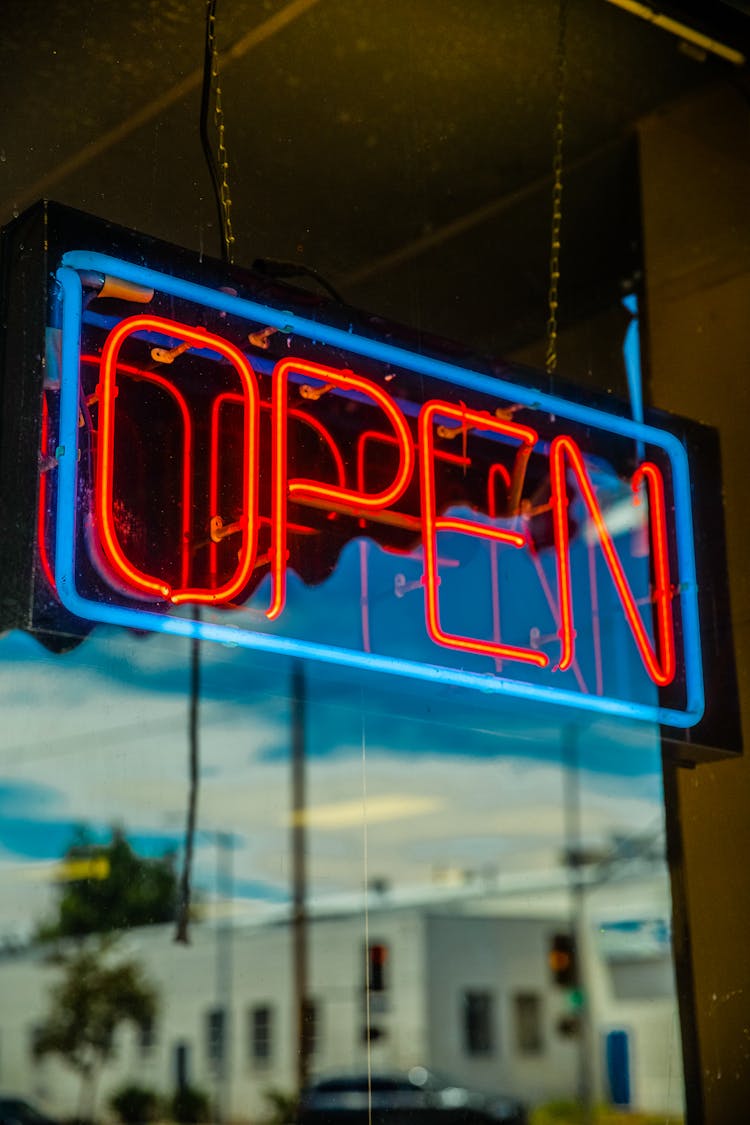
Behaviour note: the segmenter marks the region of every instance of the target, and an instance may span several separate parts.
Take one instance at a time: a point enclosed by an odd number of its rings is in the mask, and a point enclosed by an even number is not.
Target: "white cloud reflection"
[[[447,707],[424,696],[404,697],[379,689],[366,698],[312,672],[307,713],[309,872],[312,893],[360,889],[367,878],[381,877],[393,885],[426,883],[448,871],[495,872],[541,869],[559,864],[563,843],[563,730],[544,715],[514,719],[485,707]],[[0,749],[0,933],[25,933],[50,902],[54,858],[62,852],[76,823],[91,823],[102,836],[113,823],[123,824],[142,850],[155,854],[180,845],[187,797],[187,643],[102,630],[62,658],[48,654],[29,637],[12,633],[0,640],[0,704],[4,716]],[[201,717],[201,782],[195,880],[209,898],[216,890],[217,832],[232,833],[233,893],[251,906],[285,899],[290,879],[289,838],[290,800],[288,679],[284,668],[235,649],[204,645]],[[631,835],[650,830],[662,814],[657,732],[598,720],[580,729],[578,741],[583,839],[599,845],[614,833]]]

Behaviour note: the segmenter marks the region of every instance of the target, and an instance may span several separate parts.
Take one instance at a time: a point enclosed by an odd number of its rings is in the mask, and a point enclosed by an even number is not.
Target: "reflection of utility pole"
[[[306,1015],[308,990],[307,969],[306,856],[306,774],[305,751],[306,692],[304,668],[300,663],[295,663],[292,670],[291,757],[292,783],[291,818],[293,929],[293,973],[294,995],[294,1047],[297,1064],[296,1069],[297,1087],[299,1091],[306,1085],[309,1075],[309,1039],[306,1029]]]
[[[574,944],[574,961],[579,975],[575,997],[578,1033],[578,1098],[583,1112],[582,1125],[593,1125],[593,1057],[594,1041],[586,967],[587,945],[585,898],[586,893],[581,868],[582,846],[581,819],[580,767],[577,729],[569,724],[562,729],[562,756],[564,796],[565,855],[569,878],[570,904],[570,921]]]
[[[216,1077],[215,1118],[217,1125],[223,1125],[229,1114],[231,1102],[232,1004],[233,973],[232,946],[233,935],[232,930],[231,905],[233,901],[233,866],[232,839],[231,834],[217,831],[215,835],[217,848],[217,870],[216,967],[216,1001],[220,1022],[219,1042],[216,1061]],[[222,897],[227,905],[222,917]]]

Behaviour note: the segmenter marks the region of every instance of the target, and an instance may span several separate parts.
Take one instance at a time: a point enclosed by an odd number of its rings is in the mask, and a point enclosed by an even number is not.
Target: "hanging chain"
[[[567,16],[568,0],[559,0],[558,11],[558,36],[556,52],[556,104],[554,133],[552,213],[549,270],[548,315],[547,326],[546,371],[550,376],[556,371],[557,363],[559,287],[560,269],[560,245],[562,214],[564,117],[565,113],[565,89],[567,62]]]
[[[220,199],[224,245],[229,263],[233,263],[233,247],[235,240],[232,228],[231,213],[232,203],[229,182],[229,162],[225,139],[225,126],[222,102],[222,94],[219,76],[219,62],[215,31],[215,12],[212,6],[208,14],[208,38],[211,57],[211,75],[214,91],[214,120],[218,135],[217,158]]]

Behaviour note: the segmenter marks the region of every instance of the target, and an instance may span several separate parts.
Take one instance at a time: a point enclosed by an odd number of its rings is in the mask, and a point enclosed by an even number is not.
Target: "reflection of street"
[[[363,896],[313,899],[308,905],[308,971],[306,1029],[311,1074],[367,1072],[368,1054],[372,1074],[427,1065],[467,1090],[515,1097],[532,1106],[576,1095],[579,1040],[570,1028],[577,998],[555,982],[549,956],[556,936],[569,930],[567,875],[564,870],[522,879],[500,893],[493,878],[408,892],[383,885],[368,897],[370,972],[364,972]],[[287,908],[269,908],[264,919],[244,924],[206,920],[193,925],[191,946],[174,946],[168,926],[131,931],[123,941],[160,988],[159,1018],[148,1041],[122,1029],[105,1082],[111,1089],[134,1077],[165,1092],[173,1086],[176,1052],[182,1047],[186,1084],[212,1090],[217,1073],[232,1074],[230,1100],[223,1110],[228,1120],[254,1120],[268,1112],[264,1092],[273,1089],[292,1093],[296,1085],[295,988],[292,974],[294,934]],[[580,956],[584,959],[592,1028],[591,1071],[596,1101],[606,1101],[614,1091],[612,1043],[625,1044],[632,1104],[661,1112],[681,1110],[679,1051],[666,911],[667,885],[663,864],[636,848],[580,870],[587,887]],[[76,1094],[63,1070],[52,1059],[43,1063],[43,1074],[27,1055],[28,1033],[44,1009],[51,972],[37,952],[7,954],[0,963],[0,990],[3,996],[3,1082],[32,1094],[43,1084],[48,1107],[69,1105]],[[219,997],[216,974],[232,964],[231,981]],[[369,979],[370,1020],[365,1014]],[[220,1018],[225,1034],[214,1034]]]
[[[340,1125],[393,1125],[398,1122],[410,1125],[501,1125],[527,1125],[527,1114],[521,1102],[502,1095],[485,1095],[439,1077],[422,1066],[415,1066],[404,1072],[390,1071],[382,1073],[364,1072],[333,1076],[316,1081],[303,1091],[298,1110],[297,1125],[329,1125],[332,1118]]]
[[[206,646],[202,671],[200,824],[195,841],[195,881],[203,919],[192,924],[190,946],[173,946],[171,927],[131,929],[125,943],[159,987],[161,1002],[155,1026],[143,1039],[122,1028],[103,1078],[101,1098],[134,1078],[153,1091],[205,1091],[217,1121],[261,1120],[273,1089],[285,1106],[309,1076],[433,1068],[464,1090],[514,1097],[531,1106],[579,1095],[579,1059],[590,1072],[593,1097],[662,1110],[681,1108],[679,1053],[668,941],[644,940],[664,930],[669,898],[661,847],[627,856],[615,833],[643,834],[662,822],[656,732],[599,719],[580,732],[580,774],[565,756],[564,729],[545,714],[517,715],[459,697],[394,696],[376,679],[365,690],[307,669],[304,688],[247,656]],[[106,704],[111,729],[59,737],[46,753],[14,753],[10,790],[19,846],[28,834],[47,840],[50,814],[58,816],[68,838],[70,819],[93,818],[100,838],[108,818],[140,826],[130,836],[135,850],[158,856],[175,840],[175,795],[184,793],[184,657],[159,641],[136,641],[96,636],[69,657],[72,672],[93,707]],[[51,1112],[74,1104],[75,1090],[55,1059],[34,1064],[27,1053],[30,1031],[45,1010],[50,977],[38,953],[23,947],[0,961],[2,1054],[0,1080],[32,1095]],[[576,930],[591,1035],[581,1036],[581,996],[555,979],[549,960],[554,941]],[[36,659],[28,666],[43,725],[67,700],[54,667]],[[581,823],[571,828],[561,796],[575,781]],[[571,919],[569,867],[572,855],[581,907]],[[27,861],[17,861],[14,888],[32,888]],[[127,746],[127,767],[112,769],[118,738]],[[137,700],[140,717],[135,740],[131,715]]]

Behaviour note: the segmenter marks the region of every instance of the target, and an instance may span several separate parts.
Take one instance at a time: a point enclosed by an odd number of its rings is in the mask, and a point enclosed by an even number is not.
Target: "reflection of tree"
[[[173,921],[176,913],[177,887],[173,855],[151,860],[140,857],[133,850],[121,828],[113,829],[111,842],[105,845],[96,844],[90,831],[84,827],[77,830],[61,864],[61,881],[58,895],[57,916],[40,927],[38,935],[43,940],[109,932],[139,926]]]
[[[134,961],[111,962],[110,956],[114,943],[112,938],[99,940],[96,945],[80,946],[70,953],[56,955],[55,960],[63,969],[62,979],[52,987],[50,1009],[45,1021],[37,1030],[34,1042],[34,1053],[37,1058],[56,1054],[79,1075],[81,1082],[79,1117],[93,1118],[97,1083],[102,1067],[112,1055],[115,1029],[128,1021],[143,1031],[151,1026],[156,1012],[156,993],[144,976],[140,965]]]

